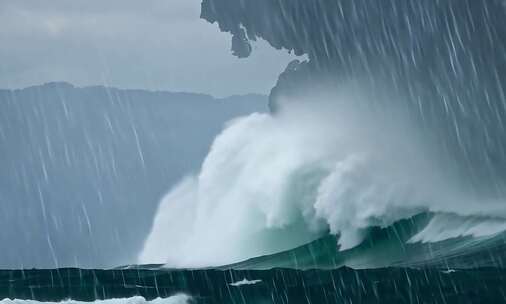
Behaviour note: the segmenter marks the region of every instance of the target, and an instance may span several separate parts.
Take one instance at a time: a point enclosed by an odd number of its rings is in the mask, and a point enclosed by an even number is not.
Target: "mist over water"
[[[432,242],[460,236],[485,236],[497,233],[506,228],[506,214],[500,210],[500,202],[488,200],[467,189],[449,167],[444,167],[430,139],[425,136],[402,109],[387,108],[380,110],[368,105],[388,102],[381,96],[352,85],[343,85],[338,94],[317,94],[297,100],[280,100],[281,108],[274,114],[254,114],[231,121],[225,129],[216,139],[198,174],[188,177],[170,191],[161,202],[153,227],[139,259],[141,263],[164,263],[171,267],[198,267],[222,265],[294,248],[331,233],[337,235],[339,250],[352,248],[360,244],[371,227],[387,227],[400,220],[409,218],[419,213],[430,212],[437,214],[425,229],[412,238],[410,242]]]

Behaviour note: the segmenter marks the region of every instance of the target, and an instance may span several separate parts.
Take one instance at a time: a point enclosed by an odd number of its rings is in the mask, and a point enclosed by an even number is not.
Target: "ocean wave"
[[[383,111],[365,106],[373,97],[342,89],[341,94],[330,99],[318,98],[288,103],[290,107],[282,108],[274,115],[255,114],[232,121],[216,139],[198,175],[188,177],[178,185],[162,200],[151,231],[139,259],[141,263],[164,263],[169,267],[203,267],[224,265],[286,251],[309,244],[328,235],[334,236],[334,248],[339,252],[359,248],[367,239],[372,228],[385,229],[400,221],[425,213],[436,214],[417,233],[404,240],[405,244],[414,243],[439,242],[458,237],[482,237],[496,234],[506,229],[506,218],[502,201],[481,196],[464,186],[459,176],[446,167],[433,149],[434,143],[420,133],[405,113],[387,108]],[[377,261],[365,265],[383,264]]]

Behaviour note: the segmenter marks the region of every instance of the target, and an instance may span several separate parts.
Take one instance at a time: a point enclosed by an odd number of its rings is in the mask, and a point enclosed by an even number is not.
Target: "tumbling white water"
[[[144,298],[145,297],[138,296],[127,298],[120,298],[101,300],[97,300],[91,303],[98,304],[186,304],[190,303],[191,297],[187,295],[183,294],[179,294],[166,298],[159,298],[149,301]],[[59,302],[44,302],[32,300],[16,299],[4,299],[0,300],[0,304],[57,304],[55,303],[64,304],[85,304],[90,302],[77,301],[71,300],[67,300]]]
[[[316,101],[291,102],[289,107],[280,109],[276,115],[255,114],[232,121],[216,139],[197,176],[189,176],[178,185],[162,200],[151,231],[139,259],[141,263],[164,263],[171,267],[196,267],[221,265],[293,248],[311,241],[329,232],[338,235],[340,249],[351,248],[360,243],[368,227],[375,226],[386,227],[399,220],[423,212],[438,212],[458,217],[479,215],[486,218],[493,213],[496,221],[494,225],[483,225],[482,221],[466,222],[465,229],[455,229],[446,236],[430,226],[412,241],[435,241],[461,235],[480,235],[497,232],[504,228],[505,214],[500,213],[493,203],[485,204],[472,198],[434,161],[427,144],[400,112],[378,113],[363,107],[349,105],[363,104],[363,100],[350,94],[336,97],[332,102]],[[434,228],[442,218],[435,218]]]

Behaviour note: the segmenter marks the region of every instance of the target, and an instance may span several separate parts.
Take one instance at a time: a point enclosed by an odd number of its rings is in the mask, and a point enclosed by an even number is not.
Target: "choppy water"
[[[309,270],[303,271],[290,269],[254,270],[156,270],[133,267],[129,269],[101,270],[67,269],[52,270],[0,271],[0,298],[18,299],[13,302],[19,304],[35,304],[27,300],[46,302],[54,302],[77,303],[67,300],[82,301],[95,301],[100,304],[113,303],[126,303],[130,304],[151,303],[161,304],[176,303],[215,303],[219,304],[236,303],[499,303],[504,302],[504,295],[506,272],[496,268],[487,268],[468,270],[389,268],[370,270],[353,270],[349,268],[341,268],[333,270]],[[256,284],[232,284],[245,279],[251,281],[256,280]],[[10,304],[14,301],[3,300],[2,304]],[[105,303],[103,299],[116,299]]]

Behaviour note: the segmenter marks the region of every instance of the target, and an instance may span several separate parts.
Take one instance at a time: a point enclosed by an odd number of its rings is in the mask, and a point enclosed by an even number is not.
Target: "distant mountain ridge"
[[[215,97],[210,94],[179,91],[160,90],[121,88],[105,86],[103,85],[77,86],[71,83],[64,81],[52,81],[37,85],[29,86],[22,88],[10,89],[0,88],[0,92],[10,91],[11,92],[17,92],[31,90],[58,89],[56,90],[69,89],[89,90],[92,89],[100,89],[112,91],[120,91],[134,93],[140,93],[160,95],[164,95],[172,97],[177,97],[190,98],[188,97],[201,98],[207,100],[209,99],[221,101],[236,101],[239,99],[246,100],[250,100],[253,102],[267,98],[269,96],[256,93],[240,94],[235,94],[224,97]]]
[[[256,94],[218,98],[203,94],[137,90],[126,90],[101,86],[77,87],[65,82],[54,82],[22,89],[0,90],[0,240],[3,245],[0,254],[0,268],[62,267],[67,266],[92,267],[108,267],[134,263],[148,233],[160,198],[179,180],[185,175],[198,170],[214,138],[228,120],[255,112],[267,112],[267,97]]]

